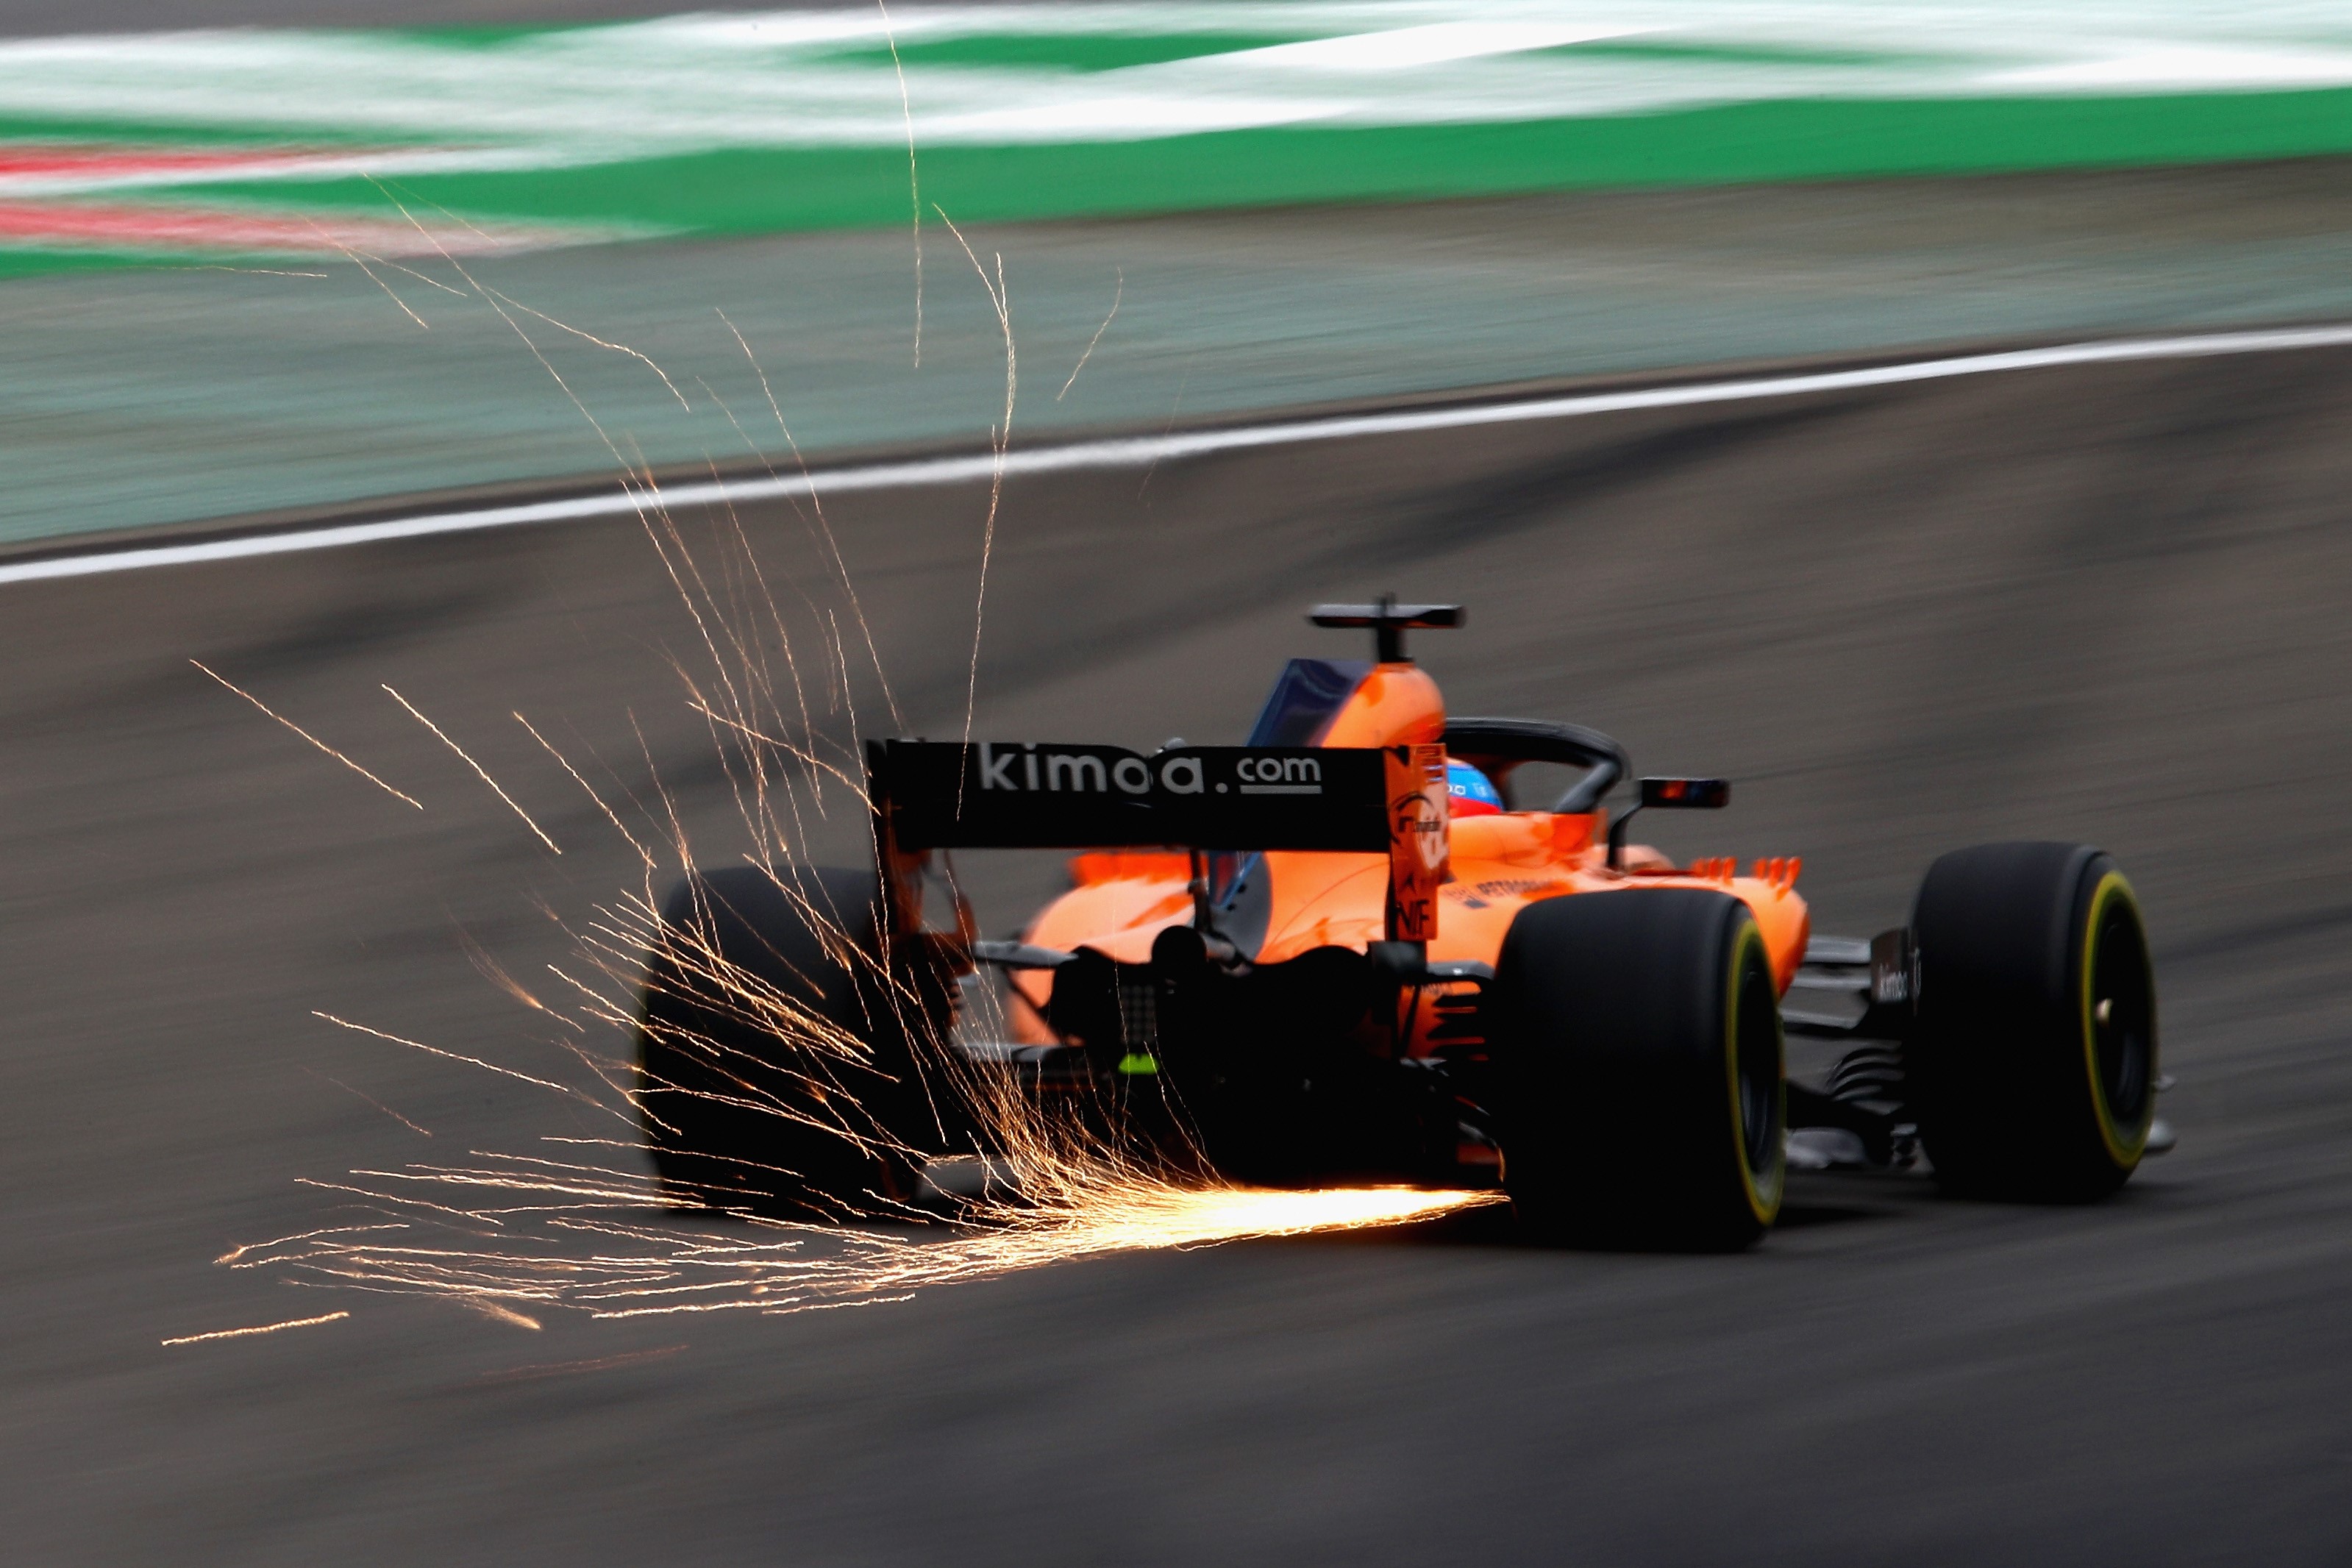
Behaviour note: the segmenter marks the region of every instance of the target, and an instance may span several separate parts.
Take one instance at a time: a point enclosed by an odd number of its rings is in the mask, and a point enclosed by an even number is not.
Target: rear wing
[[[1426,942],[1436,934],[1437,889],[1449,873],[1444,747],[1435,743],[1380,748],[1171,747],[1148,756],[1113,746],[1024,742],[965,743],[893,740],[866,742],[866,767],[877,853],[894,933],[911,936],[920,928],[921,876],[929,850],[962,847],[1261,849],[1385,853],[1391,864],[1385,931],[1390,941]]]

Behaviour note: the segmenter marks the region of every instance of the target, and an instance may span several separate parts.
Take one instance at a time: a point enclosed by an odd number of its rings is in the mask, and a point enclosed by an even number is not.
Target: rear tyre
[[[1556,898],[1529,906],[1516,918],[1504,944],[1495,982],[1496,1106],[1507,1187],[1523,1227],[1540,1239],[1577,1244],[1685,1249],[1732,1249],[1754,1244],[1778,1217],[1785,1178],[1783,1042],[1769,956],[1753,917],[1741,900],[1706,889],[1664,889]]]
[[[940,987],[886,984],[879,965],[877,878],[870,871],[836,868],[771,871],[747,867],[696,874],[673,890],[663,910],[664,936],[647,963],[639,1040],[641,1122],[660,1179],[679,1204],[719,1206],[794,1219],[839,1219],[896,1209],[915,1193],[915,1163],[904,1149],[928,1121],[915,1071],[915,1041],[939,1025],[945,1009],[929,994]]]
[[[1905,1049],[1914,1111],[1939,1183],[1958,1194],[2040,1202],[2083,1202],[2111,1194],[2133,1173],[2148,1142],[2158,1066],[2156,994],[2145,932],[2134,893],[2108,856],[2088,846],[2013,841],[1946,854],[1931,867],[1919,890],[1911,922],[1920,966],[1916,1020]]]

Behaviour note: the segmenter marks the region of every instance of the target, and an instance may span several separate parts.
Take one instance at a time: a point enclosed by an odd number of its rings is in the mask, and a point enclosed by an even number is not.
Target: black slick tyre
[[[648,959],[638,1036],[641,1122],[661,1182],[682,1205],[740,1208],[778,1218],[835,1220],[898,1211],[914,1191],[914,1164],[905,1147],[928,1120],[915,1068],[918,1039],[937,1024],[922,986],[887,984],[880,968],[877,877],[870,871],[837,868],[768,870],[746,866],[697,874],[675,888],[663,908],[664,934]]]
[[[1637,889],[1557,898],[1528,906],[1515,920],[1499,955],[1491,1011],[1497,1121],[1507,1189],[1522,1228],[1537,1238],[1558,1243],[1669,1249],[1733,1249],[1757,1242],[1778,1216],[1786,1173],[1783,1041],[1769,952],[1746,904],[1721,892],[1687,889]]]
[[[1956,1194],[2041,1202],[2082,1202],[2106,1196],[2129,1179],[2147,1144],[2158,1066],[2155,984],[2144,928],[2134,893],[2110,858],[2090,846],[2012,841],[1946,854],[1931,867],[1917,894],[1911,924],[1919,963],[1916,1019],[1905,1049],[1912,1107],[1938,1181]]]

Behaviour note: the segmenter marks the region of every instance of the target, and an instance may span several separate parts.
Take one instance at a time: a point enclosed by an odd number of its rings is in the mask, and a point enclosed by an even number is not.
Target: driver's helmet
[[[1467,762],[1449,757],[1447,761],[1446,774],[1450,815],[1454,819],[1502,813],[1507,809],[1504,799],[1496,786],[1481,769]]]

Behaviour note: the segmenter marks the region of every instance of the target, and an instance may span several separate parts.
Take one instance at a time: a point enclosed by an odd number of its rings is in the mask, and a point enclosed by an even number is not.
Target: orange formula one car
[[[1406,631],[1462,625],[1457,605],[1320,606],[1316,625],[1370,630],[1375,660],[1293,659],[1242,747],[1170,745],[1150,755],[1102,744],[868,742],[874,869],[709,872],[677,890],[648,971],[642,1041],[647,1134],[665,1180],[698,1197],[775,1211],[840,1215],[912,1196],[922,1155],[987,1151],[990,1131],[940,1089],[941,1074],[992,1075],[1028,1094],[1091,1107],[1107,1131],[1242,1182],[1502,1184],[1530,1235],[1633,1246],[1741,1247],[1773,1225],[1789,1168],[1909,1168],[1924,1153],[1939,1183],[1964,1193],[2061,1202],[2110,1194],[2170,1137],[2152,1113],[2158,1076],[2155,983],[2135,895],[2108,856],[2083,845],[2003,842],[1948,853],[1927,871],[1908,925],[1866,942],[1814,937],[1793,861],[1674,863],[1625,839],[1636,812],[1724,807],[1723,780],[1651,777],[1613,817],[1602,803],[1631,770],[1613,740],[1566,723],[1449,716],[1436,683],[1405,655]],[[1013,941],[978,941],[946,852],[978,847],[1076,847],[1071,886]],[[1819,1086],[1788,1080],[1783,1030],[1856,1041]],[[1573,779],[1547,803],[1523,800],[1525,778]]]

